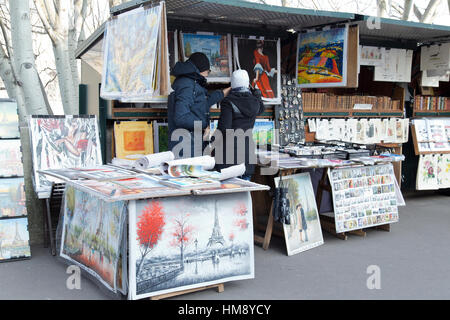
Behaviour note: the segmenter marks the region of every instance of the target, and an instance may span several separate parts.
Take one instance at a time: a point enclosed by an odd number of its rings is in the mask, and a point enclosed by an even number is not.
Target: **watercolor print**
[[[230,281],[254,278],[254,268],[252,214],[252,204],[250,194],[246,192],[241,193],[203,196],[192,196],[134,201],[130,203],[129,217],[130,233],[130,298],[139,299],[162,294]]]
[[[30,127],[35,189],[36,192],[44,192],[50,190],[52,180],[48,176],[38,173],[38,170],[57,169],[80,167],[90,167],[102,164],[101,150],[97,120],[95,116],[84,117],[70,116],[32,116],[29,120]]]
[[[116,158],[125,159],[129,156],[136,155],[145,155],[153,153],[153,138],[152,123],[148,123],[147,121],[125,121],[121,122],[115,122],[114,127],[115,146]]]
[[[205,54],[209,59],[211,72],[207,79],[208,82],[229,82],[230,80],[232,67],[231,58],[231,39],[230,35],[197,34],[181,33],[182,44],[184,58],[184,62],[189,58],[192,53],[201,52]]]
[[[417,190],[434,190],[439,188],[437,174],[437,157],[433,154],[427,154],[425,155],[419,155],[419,161],[416,182],[416,186]]]
[[[283,185],[289,189],[288,195],[290,210],[290,225],[283,224],[283,228],[284,232],[288,255],[296,254],[323,244],[323,237],[314,193],[309,172],[282,177]],[[275,180],[276,187],[280,187],[280,179],[278,176]]]
[[[153,96],[154,92],[154,80],[157,69],[156,59],[161,21],[161,6],[159,5],[149,9],[140,8],[121,14],[114,19],[109,20],[106,25],[106,31],[104,43],[104,60],[102,77],[101,94],[102,98],[107,99],[137,99],[142,100]],[[139,34],[137,37],[129,36]]]
[[[67,186],[64,197],[64,210],[62,240],[60,256],[78,265],[96,278],[109,289],[116,292],[116,279],[118,262],[121,251],[121,239],[126,213],[126,207],[125,202],[121,201],[107,203],[89,194],[78,190],[71,186]]]
[[[303,33],[299,33],[298,37],[297,60],[297,78],[298,86],[306,88],[311,87],[327,87],[346,86],[347,82],[347,53],[348,31],[348,26],[344,27],[327,30]]]
[[[250,80],[250,85],[260,90],[262,95],[263,101],[269,104],[279,104],[281,101],[281,86],[280,63],[280,40],[270,40],[239,38],[234,38],[235,68],[247,70]]]
[[[20,138],[17,104],[15,101],[9,101],[4,99],[0,99],[0,139]]]
[[[4,179],[0,179],[0,218],[11,217],[18,217],[27,215],[26,203],[26,199],[24,185],[24,178],[8,178]]]
[[[21,139],[15,140],[0,140],[0,177],[18,177],[23,176],[23,169],[21,147]]]
[[[29,243],[28,220],[25,216],[24,218],[0,219],[0,262],[3,261],[17,259],[22,259],[31,257],[31,253]]]

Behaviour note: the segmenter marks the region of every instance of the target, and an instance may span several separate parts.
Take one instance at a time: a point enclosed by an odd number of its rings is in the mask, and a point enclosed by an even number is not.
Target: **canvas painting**
[[[118,201],[110,203],[102,201],[88,193],[78,190],[71,186],[67,186],[64,197],[64,213],[60,256],[76,264],[86,271],[90,273],[109,289],[116,292],[116,278],[119,259],[121,252],[121,241],[126,213],[126,206],[124,201]]]
[[[298,37],[297,58],[297,82],[300,87],[308,88],[317,87],[334,87],[347,85],[347,53],[348,31],[348,26],[344,27],[327,30],[303,33],[299,33]]]
[[[255,122],[253,129],[253,138],[257,146],[258,145],[270,145],[274,143],[274,138],[275,134],[274,127],[274,121],[268,121],[261,119],[257,119]]]
[[[52,179],[38,172],[39,170],[71,168],[78,167],[88,167],[102,164],[102,160],[98,126],[97,120],[95,116],[31,116],[29,119],[29,125],[30,129],[35,189],[36,193],[49,191]]]
[[[0,140],[0,177],[19,177],[23,176],[23,169],[21,147],[21,139],[15,140]]]
[[[161,20],[161,6],[156,6],[149,9],[140,8],[123,13],[107,22],[103,48],[104,56],[101,91],[101,96],[105,99],[142,99],[153,96],[156,70],[157,67],[156,60]],[[140,36],[129,36],[138,34]]]
[[[115,122],[114,127],[115,147],[116,157],[120,159],[124,159],[128,156],[140,154],[141,155],[145,155],[153,153],[153,140],[152,123],[145,121],[122,121],[120,122]]]
[[[130,299],[137,299],[209,285],[231,281],[254,278],[254,267],[252,209],[250,193],[245,193],[205,196],[192,196],[134,201],[130,203],[129,219],[130,231],[130,282]]]
[[[234,47],[235,69],[243,69],[248,72],[251,86],[260,90],[262,94],[263,101],[269,104],[277,104],[281,103],[281,99],[280,50],[280,40],[274,40],[251,39],[243,38],[234,38]]]
[[[348,168],[341,168],[330,170],[329,175],[332,190],[336,232],[338,233],[391,223],[398,221],[398,208],[394,173],[392,164],[382,165]]]
[[[13,217],[19,217],[27,215],[25,190],[23,178],[5,178],[0,180],[0,218]]]
[[[288,255],[293,255],[316,247],[324,243],[322,233],[314,192],[309,173],[301,173],[283,177],[282,182],[289,190],[288,195],[290,211],[290,225],[283,224],[283,228]],[[278,188],[280,184],[280,179],[278,176],[275,180],[275,184]]]
[[[87,192],[91,193],[105,201],[113,201],[126,200],[157,196],[163,196],[185,194],[187,193],[160,184],[159,181],[147,175],[137,175],[136,177],[132,178],[110,181],[80,180],[67,182]]]
[[[31,257],[31,252],[29,244],[28,220],[25,216],[24,218],[0,219],[0,262],[3,261],[17,259],[22,259]]]
[[[4,99],[0,99],[0,139],[20,138],[17,104],[15,101],[6,100]]]
[[[153,123],[154,153],[169,151],[168,144],[168,124],[166,123],[159,123],[155,121]]]
[[[185,33],[181,33],[182,44],[184,59],[185,62],[193,52],[202,52],[209,58],[211,72],[207,79],[208,82],[224,82],[226,83],[230,81],[232,67],[231,58],[231,39],[230,35],[218,35],[202,33],[195,34]]]

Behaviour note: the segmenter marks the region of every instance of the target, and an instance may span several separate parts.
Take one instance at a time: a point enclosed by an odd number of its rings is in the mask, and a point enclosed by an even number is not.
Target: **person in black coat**
[[[199,132],[198,138],[202,139],[204,130],[209,126],[210,117],[209,112],[211,106],[219,102],[227,95],[231,88],[215,91],[209,94],[206,88],[206,78],[210,72],[210,62],[206,55],[198,52],[192,54],[188,60],[184,62],[177,62],[173,69],[172,73],[176,78],[172,85],[174,91],[169,95],[168,108],[169,150],[173,151],[174,147],[180,142],[188,142],[183,140],[190,139],[191,152],[184,154],[182,151],[174,156],[183,158],[203,155],[205,144],[202,140],[197,143],[194,151],[194,123],[197,122],[201,125],[202,132]],[[177,129],[185,129],[185,134],[177,139],[172,139],[172,133]],[[202,147],[201,151],[198,147]]]
[[[256,117],[264,112],[264,105],[261,98],[261,92],[258,90],[250,90],[249,85],[249,77],[247,71],[243,70],[237,70],[232,74],[231,83],[231,93],[220,103],[221,113],[218,123],[218,129],[221,134],[221,140],[215,141],[216,148],[215,152],[216,164],[216,170],[220,170],[238,164],[245,163],[246,169],[243,179],[250,180],[253,173],[256,162],[255,145],[252,132]],[[227,136],[227,131],[232,134],[239,129],[246,133],[243,140],[233,136]],[[222,150],[222,155],[218,150]]]

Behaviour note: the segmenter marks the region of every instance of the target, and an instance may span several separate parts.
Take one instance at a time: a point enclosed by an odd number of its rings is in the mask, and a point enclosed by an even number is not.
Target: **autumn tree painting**
[[[194,230],[193,226],[188,224],[188,219],[190,215],[186,213],[181,215],[181,216],[173,219],[174,231],[172,232],[173,240],[169,243],[173,247],[178,247],[180,250],[180,258],[181,266],[184,270],[184,252],[187,246],[191,243],[193,239],[192,234]]]
[[[137,225],[137,238],[141,254],[141,260],[137,269],[136,276],[139,276],[144,260],[147,255],[157,244],[161,237],[165,223],[165,216],[161,206],[160,202],[156,201],[152,201],[144,208],[143,213],[139,218]]]

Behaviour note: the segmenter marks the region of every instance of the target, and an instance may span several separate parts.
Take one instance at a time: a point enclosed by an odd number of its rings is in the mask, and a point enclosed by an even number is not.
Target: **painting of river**
[[[129,208],[130,228],[130,298],[137,299],[229,281],[254,278],[254,268],[252,214],[252,205],[249,193],[235,193],[218,195],[177,197],[153,200],[142,200],[130,202]]]

